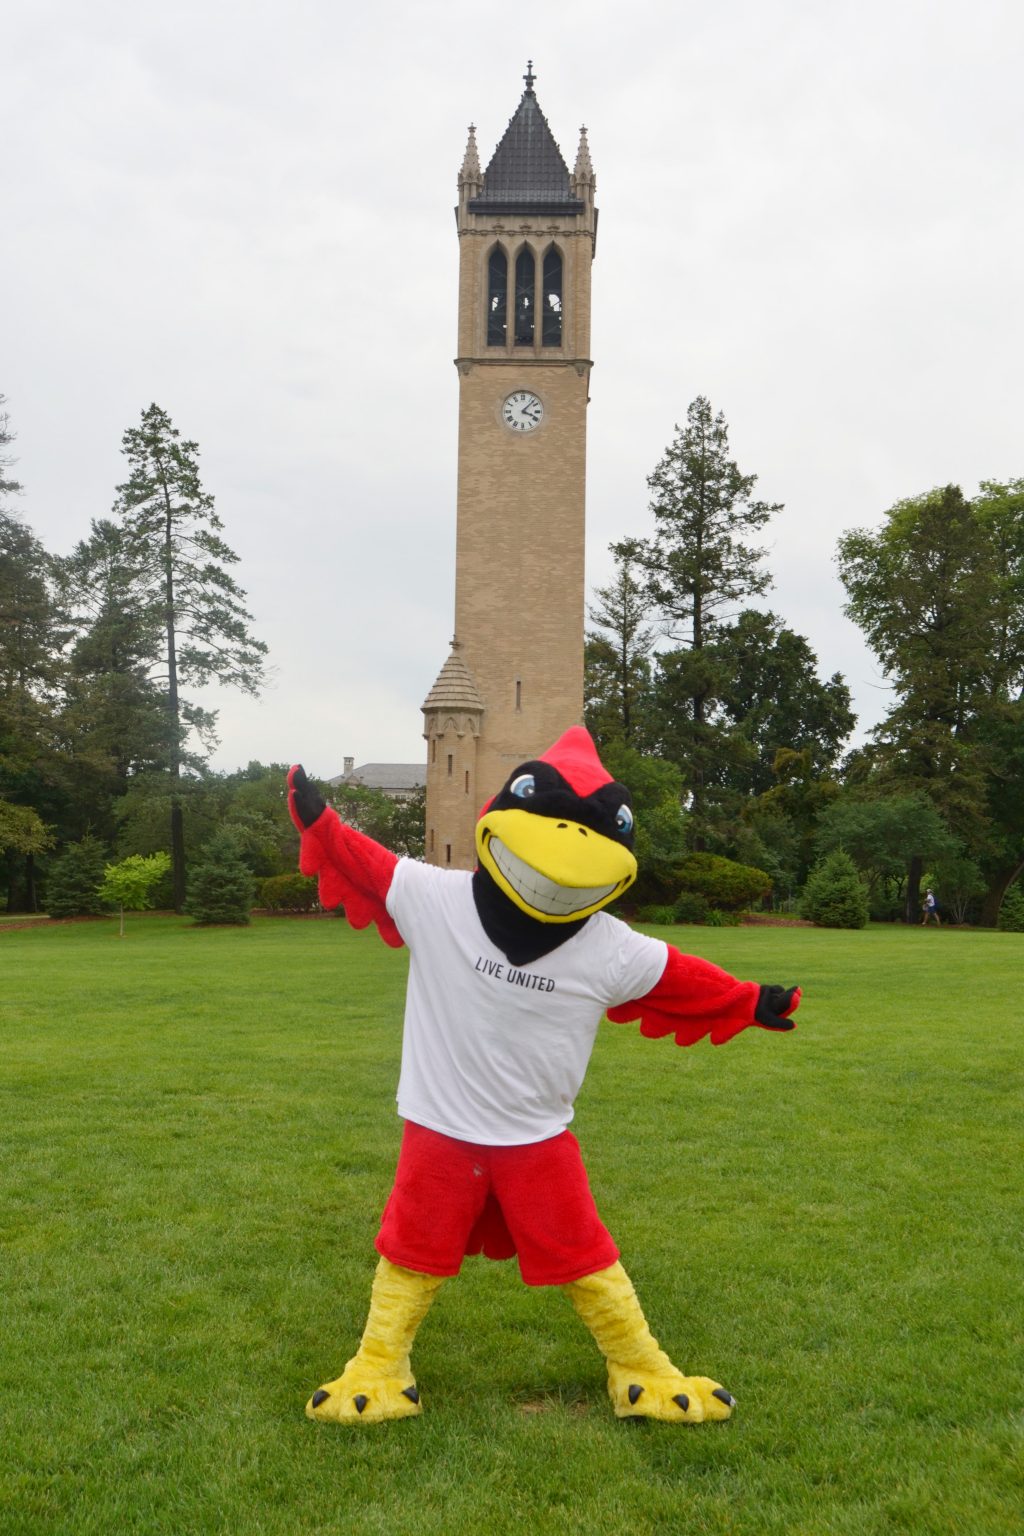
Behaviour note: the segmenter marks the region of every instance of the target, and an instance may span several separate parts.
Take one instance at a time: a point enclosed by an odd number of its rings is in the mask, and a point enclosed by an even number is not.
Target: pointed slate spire
[[[483,175],[483,191],[469,203],[471,210],[477,212],[581,212],[583,204],[572,192],[568,169],[533,90],[535,78],[530,61],[525,79],[526,85],[519,104]]]

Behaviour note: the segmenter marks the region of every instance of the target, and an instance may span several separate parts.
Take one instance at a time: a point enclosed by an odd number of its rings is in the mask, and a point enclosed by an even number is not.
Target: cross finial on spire
[[[528,60],[527,72],[523,77],[526,84],[527,93],[533,94],[533,86],[535,79],[532,68],[532,60]]]

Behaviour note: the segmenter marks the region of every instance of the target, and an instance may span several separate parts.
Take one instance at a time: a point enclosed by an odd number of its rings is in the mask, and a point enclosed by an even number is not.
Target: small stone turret
[[[460,194],[466,197],[476,197],[482,189],[483,181],[475,135],[475,125],[469,124],[468,139],[463,161],[459,174],[457,183]]]

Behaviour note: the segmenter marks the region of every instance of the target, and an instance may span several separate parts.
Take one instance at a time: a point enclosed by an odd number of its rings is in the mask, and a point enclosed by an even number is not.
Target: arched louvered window
[[[545,254],[543,264],[542,342],[544,346],[560,346],[562,342],[562,258],[557,249],[551,245]]]
[[[502,346],[506,344],[507,313],[508,262],[505,252],[498,246],[490,254],[488,266],[487,346]]]
[[[536,262],[532,252],[525,246],[516,258],[515,277],[514,339],[517,346],[532,345],[534,341]]]

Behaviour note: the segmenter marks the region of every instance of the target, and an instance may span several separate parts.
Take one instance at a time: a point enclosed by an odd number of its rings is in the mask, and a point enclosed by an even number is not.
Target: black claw
[[[635,1405],[644,1390],[642,1386],[635,1384],[631,1384],[628,1389],[628,1397],[630,1405]]]
[[[330,1396],[329,1392],[323,1389],[318,1389],[313,1395],[311,1401],[311,1406],[315,1408],[319,1407]]]
[[[718,1388],[713,1391],[712,1395],[721,1401],[730,1408],[735,1406],[735,1400],[729,1392],[723,1388]]]
[[[357,1411],[360,1415],[363,1413],[368,1402],[368,1398],[362,1394],[357,1394],[353,1400]]]
[[[415,1385],[402,1390],[402,1395],[406,1396],[413,1404],[418,1404],[420,1400],[420,1395]]]
[[[684,1413],[689,1410],[689,1399],[687,1395],[683,1393],[679,1393],[673,1397],[673,1400]]]

